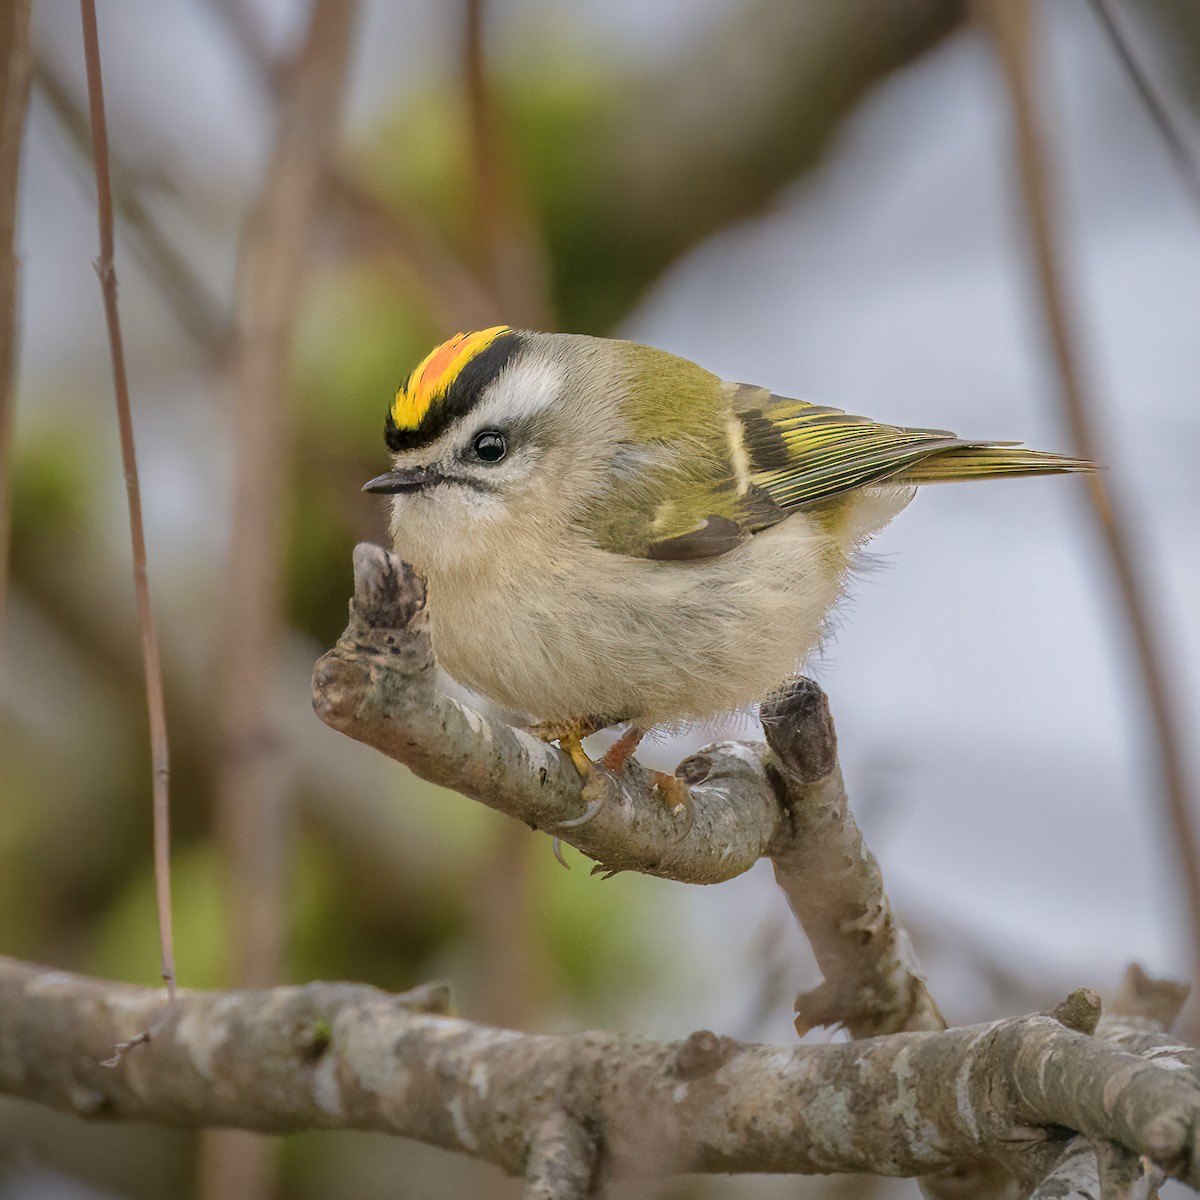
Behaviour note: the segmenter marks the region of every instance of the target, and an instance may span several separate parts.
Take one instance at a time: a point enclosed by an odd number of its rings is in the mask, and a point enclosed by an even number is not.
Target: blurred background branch
[[[136,173],[125,164],[120,153],[110,150],[110,169],[115,207],[130,246],[179,323],[180,329],[196,339],[214,364],[219,365],[228,351],[230,331],[228,315],[167,234],[160,227],[148,206],[143,202]],[[75,151],[81,166],[89,160],[91,144],[86,114],[64,74],[44,52],[34,55],[33,80]]]
[[[1172,102],[1141,62],[1116,11],[1113,0],[1091,0],[1091,4],[1118,57],[1128,74],[1175,165],[1182,186],[1188,190],[1200,215],[1200,161],[1175,115]]]
[[[1057,378],[1057,398],[1076,454],[1101,464],[1112,460],[1098,430],[1093,400],[1086,383],[1060,251],[1059,219],[1056,214],[1050,152],[1043,129],[1035,83],[1032,12],[1029,0],[985,0],[983,8],[993,35],[1011,105],[1019,181],[1026,211],[1034,268]],[[1181,726],[1181,707],[1171,688],[1163,621],[1137,552],[1136,538],[1123,501],[1115,497],[1110,474],[1100,471],[1086,476],[1092,514],[1115,586],[1125,635],[1138,664],[1144,713],[1154,748],[1154,766],[1160,782],[1159,794],[1183,886],[1181,905],[1191,940],[1191,982],[1200,984],[1200,846],[1196,831],[1196,801],[1190,780]]]
[[[12,440],[16,377],[18,256],[15,242],[20,158],[31,69],[29,38],[30,0],[12,0],[0,14],[0,648],[2,652],[10,552],[12,472]]]
[[[289,836],[293,771],[271,709],[278,659],[285,643],[284,570],[294,416],[289,400],[288,375],[323,183],[337,150],[343,94],[358,11],[357,0],[315,0],[304,41],[287,75],[280,102],[277,138],[243,235],[234,308],[236,336],[229,371],[235,457],[231,537],[221,639],[220,743],[215,798],[219,844],[228,867],[232,915],[230,975],[235,987],[271,987],[285,979],[285,880],[291,842]],[[259,1137],[226,1132],[207,1137],[200,1194],[212,1200],[255,1200],[275,1194],[273,1146]]]

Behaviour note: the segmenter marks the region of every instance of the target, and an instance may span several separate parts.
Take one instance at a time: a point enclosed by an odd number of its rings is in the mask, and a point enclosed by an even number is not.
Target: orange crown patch
[[[392,409],[392,417],[396,427],[402,430],[413,430],[419,427],[434,403],[444,397],[456,378],[468,363],[487,348],[500,336],[511,331],[509,326],[498,326],[481,331],[456,335],[433,350],[411,374],[406,384],[397,392]]]

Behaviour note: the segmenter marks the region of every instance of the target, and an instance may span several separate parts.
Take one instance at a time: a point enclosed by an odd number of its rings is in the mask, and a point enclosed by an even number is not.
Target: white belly
[[[551,560],[537,544],[499,548],[485,567],[431,576],[429,602],[435,649],[442,666],[462,684],[528,719],[547,721],[581,717],[636,721],[643,726],[691,722],[758,701],[790,679],[819,640],[826,616],[843,588],[850,547],[887,520],[908,500],[896,493],[869,517],[836,539],[810,518],[800,513],[719,558],[685,563],[658,562],[614,556],[581,544],[568,559]]]

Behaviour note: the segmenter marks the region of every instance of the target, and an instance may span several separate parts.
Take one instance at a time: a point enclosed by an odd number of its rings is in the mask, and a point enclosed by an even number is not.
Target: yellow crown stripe
[[[392,414],[396,426],[401,429],[415,429],[419,427],[434,402],[442,398],[466,365],[486,349],[501,335],[511,331],[509,326],[497,326],[485,330],[469,333],[459,333],[433,350],[412,373],[407,383],[396,394]]]

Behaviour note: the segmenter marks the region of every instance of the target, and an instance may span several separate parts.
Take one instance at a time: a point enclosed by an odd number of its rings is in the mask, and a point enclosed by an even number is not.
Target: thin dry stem
[[[1125,34],[1109,0],[1090,0],[1098,20],[1148,112],[1189,195],[1190,200],[1200,209],[1200,167],[1186,137],[1181,131],[1167,99],[1159,91],[1139,61]]]
[[[14,0],[0,9],[0,641],[3,637],[11,534],[12,445],[15,392],[18,286],[18,262],[15,241],[20,153],[30,78],[29,28],[30,0]]]
[[[152,760],[155,889],[161,952],[161,973],[173,1002],[176,978],[171,917],[169,817],[169,750],[159,647],[149,592],[145,539],[127,375],[119,313],[114,255],[114,227],[98,28],[94,0],[80,0],[96,182],[100,253],[96,263],[104,302],[129,513],[135,590],[144,664]]]
[[[1062,270],[1053,197],[1052,169],[1036,97],[1029,0],[986,0],[982,7],[992,31],[1012,110],[1021,189],[1025,204],[1040,297],[1058,378],[1058,400],[1072,439],[1074,454],[1099,462],[1105,460],[1085,383]],[[1161,778],[1161,796],[1185,885],[1185,916],[1191,941],[1192,979],[1200,978],[1200,862],[1194,818],[1194,797],[1187,771],[1165,655],[1151,613],[1153,605],[1142,577],[1122,505],[1112,497],[1113,486],[1102,472],[1086,475],[1093,513],[1120,601],[1124,624],[1136,656]]]

